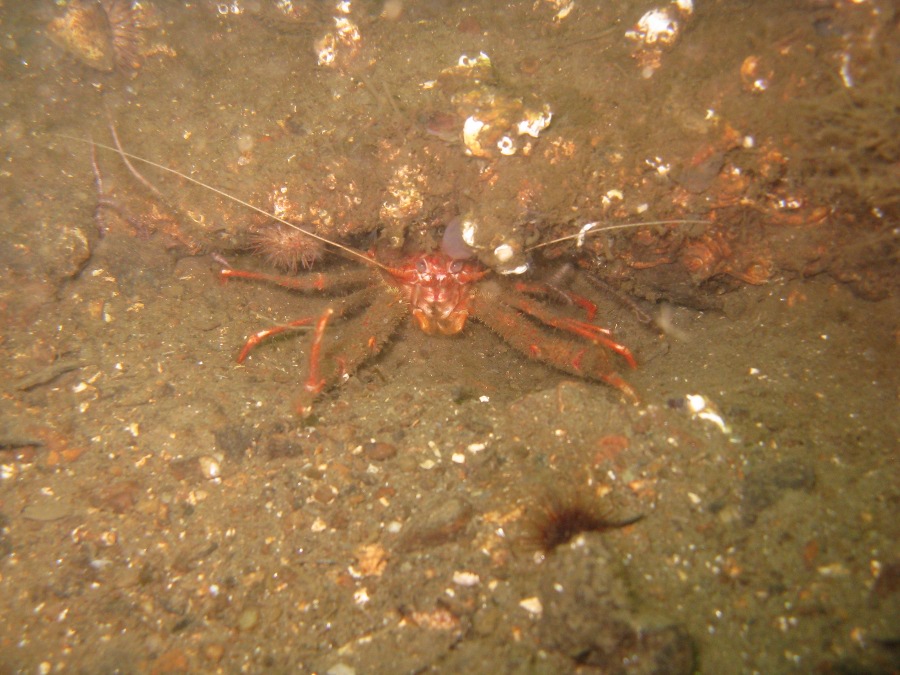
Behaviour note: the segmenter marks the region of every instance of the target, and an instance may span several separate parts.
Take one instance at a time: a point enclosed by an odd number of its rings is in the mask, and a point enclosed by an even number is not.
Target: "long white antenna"
[[[705,220],[683,219],[675,219],[671,220],[663,220],[604,225],[598,221],[588,223],[582,226],[579,232],[574,234],[564,236],[549,241],[536,244],[525,249],[525,253],[531,251],[558,243],[573,240],[577,240],[577,248],[583,246],[585,237],[589,234],[595,234],[609,231],[625,229],[631,229],[639,227],[659,225],[692,224],[710,224],[710,221]]]
[[[179,177],[254,211],[273,219],[282,224],[323,243],[334,247],[352,256],[363,260],[368,263],[386,270],[391,269],[374,259],[351,248],[318,235],[265,210],[226,192],[192,177],[182,172],[142,157],[126,152],[119,147],[115,147],[101,143],[65,134],[52,134],[58,137],[95,146],[118,154],[122,157],[129,169],[141,179],[140,175],[133,168],[128,160],[134,160]],[[143,183],[158,196],[160,192],[143,178]],[[113,131],[117,144],[118,139]]]

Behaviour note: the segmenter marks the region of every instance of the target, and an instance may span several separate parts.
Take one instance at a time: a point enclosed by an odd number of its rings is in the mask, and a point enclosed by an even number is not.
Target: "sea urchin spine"
[[[261,255],[272,265],[280,270],[292,273],[296,273],[300,267],[307,269],[322,257],[324,250],[323,244],[300,230],[293,228],[281,223],[269,223],[259,228],[252,233],[251,246],[252,250]]]
[[[548,554],[559,546],[567,543],[580,534],[591,532],[601,533],[633,524],[642,519],[644,515],[638,515],[627,518],[617,518],[608,510],[583,497],[575,496],[564,497],[554,494],[547,494],[543,499],[528,523],[528,533],[525,540],[535,549]]]

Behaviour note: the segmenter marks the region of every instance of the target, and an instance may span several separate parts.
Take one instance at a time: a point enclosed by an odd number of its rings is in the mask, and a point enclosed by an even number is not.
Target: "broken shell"
[[[542,131],[548,127],[552,119],[552,113],[548,105],[544,105],[541,111],[529,110],[525,110],[523,116],[522,120],[517,123],[517,130],[519,135],[528,135],[532,137],[537,138]]]
[[[541,600],[537,596],[533,596],[519,601],[519,606],[521,607],[531,615],[539,617],[543,611]]]
[[[707,421],[715,425],[722,433],[727,435],[731,434],[731,428],[714,404],[706,397],[700,394],[687,394],[685,398],[688,410],[691,414],[692,418]]]
[[[213,479],[221,477],[221,469],[220,462],[215,457],[209,456],[201,456],[198,461],[201,472],[204,477],[208,479]]]
[[[646,45],[670,45],[674,43],[678,35],[680,27],[678,22],[667,7],[662,9],[653,9],[645,13],[634,27],[625,33],[625,37],[639,43]]]
[[[497,143],[497,147],[501,155],[510,156],[516,154],[517,147],[515,141],[508,136],[503,136]]]
[[[500,263],[506,263],[511,260],[514,255],[514,249],[508,244],[501,244],[495,248],[494,253],[496,260]]]
[[[466,587],[477,586],[480,582],[480,577],[477,573],[466,571],[454,571],[452,579],[455,585]]]
[[[485,127],[485,123],[473,116],[469,116],[465,121],[463,127],[463,137],[464,143],[469,153],[474,156],[481,157],[487,156],[489,152],[483,148],[479,140],[479,136]]]
[[[343,67],[350,63],[358,53],[361,47],[361,35],[357,24],[346,16],[334,16],[334,30],[327,33],[314,43],[314,49],[316,53],[318,65],[328,67],[339,66]],[[343,4],[338,4],[338,10],[342,11]]]

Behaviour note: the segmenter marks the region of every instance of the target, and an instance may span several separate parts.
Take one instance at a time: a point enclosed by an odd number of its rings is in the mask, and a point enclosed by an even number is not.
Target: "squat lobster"
[[[604,382],[620,390],[633,404],[639,401],[634,389],[612,368],[609,350],[619,355],[632,369],[637,366],[630,349],[612,339],[610,331],[591,323],[597,306],[581,296],[565,292],[566,297],[587,311],[588,322],[558,314],[537,302],[534,296],[547,295],[551,289],[544,285],[486,279],[490,272],[477,263],[451,258],[443,253],[415,255],[398,265],[381,264],[373,255],[364,256],[372,263],[369,267],[336,275],[312,273],[297,277],[229,269],[220,271],[224,279],[238,278],[268,282],[298,291],[349,290],[348,294],[318,317],[309,316],[251,334],[237,358],[242,363],[253,348],[266,339],[297,327],[315,325],[310,345],[308,374],[296,409],[302,414],[309,414],[314,400],[328,385],[343,380],[383,347],[405,317],[411,314],[420,329],[428,335],[448,336],[462,332],[469,317],[487,326],[519,352],[577,376]],[[323,338],[330,320],[355,316],[345,336],[332,349],[323,350]]]

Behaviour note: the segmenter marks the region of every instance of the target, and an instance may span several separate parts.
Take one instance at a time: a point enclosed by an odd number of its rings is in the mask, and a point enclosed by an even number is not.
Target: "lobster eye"
[[[416,261],[416,271],[420,274],[426,274],[429,270],[429,266],[426,260],[424,258]]]
[[[448,267],[449,273],[453,274],[457,274],[463,270],[464,263],[460,260],[453,260]]]

